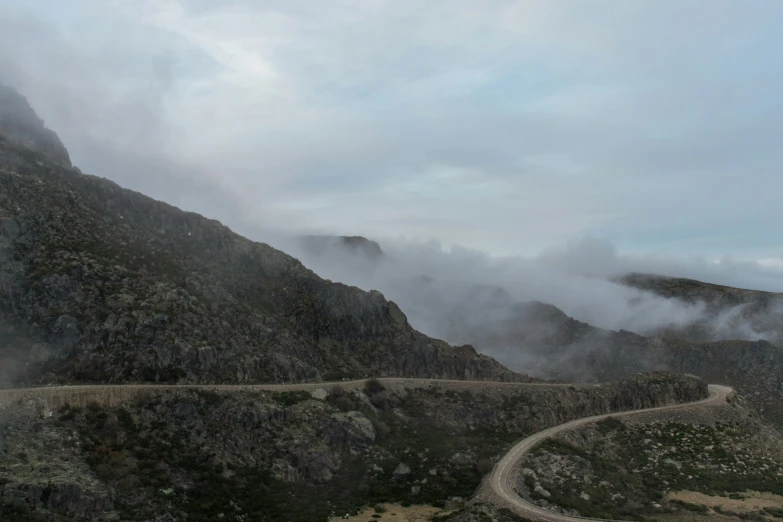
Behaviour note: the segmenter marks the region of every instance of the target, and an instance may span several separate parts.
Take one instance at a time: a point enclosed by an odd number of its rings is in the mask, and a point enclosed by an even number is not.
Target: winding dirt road
[[[569,516],[544,509],[529,502],[518,496],[510,484],[510,478],[517,462],[536,445],[546,439],[564,431],[569,430],[611,417],[620,417],[652,412],[677,409],[725,402],[726,398],[733,390],[728,387],[717,385],[709,385],[710,397],[699,401],[645,409],[627,411],[581,418],[543,430],[528,437],[517,444],[497,463],[490,477],[491,488],[494,492],[507,506],[517,513],[533,520],[549,522],[577,522],[585,520],[604,520],[584,517]]]

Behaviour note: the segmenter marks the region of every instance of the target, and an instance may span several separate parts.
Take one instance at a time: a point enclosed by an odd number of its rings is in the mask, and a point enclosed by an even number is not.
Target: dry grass
[[[752,492],[746,492],[740,495],[744,498],[739,499],[717,496],[712,496],[696,492],[686,491],[679,491],[667,493],[667,500],[678,500],[686,503],[701,505],[713,509],[717,507],[736,513],[745,513],[756,512],[765,508],[783,509],[783,496],[768,493]]]
[[[388,521],[399,522],[423,522],[430,521],[435,515],[444,513],[441,509],[430,506],[418,505],[413,505],[408,507],[404,507],[398,504],[385,504],[386,511],[382,513],[376,513],[372,507],[365,510],[357,515],[344,519],[340,517],[330,519],[330,522],[345,520],[352,522],[361,522],[376,521],[384,522]],[[380,518],[373,518],[373,515],[380,515]]]

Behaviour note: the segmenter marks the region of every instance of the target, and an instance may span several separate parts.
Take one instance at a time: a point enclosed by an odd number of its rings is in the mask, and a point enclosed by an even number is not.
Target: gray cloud
[[[424,240],[434,237],[500,254],[531,253],[585,234],[609,238],[624,250],[715,257],[732,252],[739,257],[780,257],[773,226],[782,216],[776,198],[783,188],[775,167],[781,163],[781,40],[774,22],[782,9],[775,3],[713,2],[708,11],[700,1],[615,3],[483,2],[418,3],[405,1],[315,5],[310,2],[81,1],[69,6],[0,3],[0,74],[26,94],[47,123],[61,135],[77,166],[151,195],[222,220],[237,229],[322,227],[342,233]]]

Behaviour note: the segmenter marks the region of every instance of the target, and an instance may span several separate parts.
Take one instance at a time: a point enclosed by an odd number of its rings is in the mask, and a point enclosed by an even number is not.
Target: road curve
[[[559,433],[610,417],[619,417],[651,412],[669,410],[703,405],[724,402],[728,394],[732,392],[732,388],[718,385],[709,385],[710,396],[703,400],[666,406],[620,412],[587,417],[578,419],[540,431],[526,438],[514,446],[496,465],[490,477],[490,485],[495,494],[510,508],[517,513],[533,520],[549,522],[577,522],[585,520],[603,520],[584,517],[569,516],[544,509],[525,500],[516,493],[509,483],[509,479],[516,463],[535,446],[542,441]]]

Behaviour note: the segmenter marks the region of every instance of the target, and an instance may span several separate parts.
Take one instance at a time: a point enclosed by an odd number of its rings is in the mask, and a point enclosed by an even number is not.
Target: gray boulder
[[[411,468],[404,463],[400,463],[395,469],[393,473],[393,478],[399,479],[406,478],[411,472]]]
[[[326,436],[328,441],[336,443],[348,444],[353,450],[359,450],[370,446],[374,444],[376,437],[375,429],[370,420],[365,417],[361,412],[355,411],[346,412],[333,415],[327,429]]]

